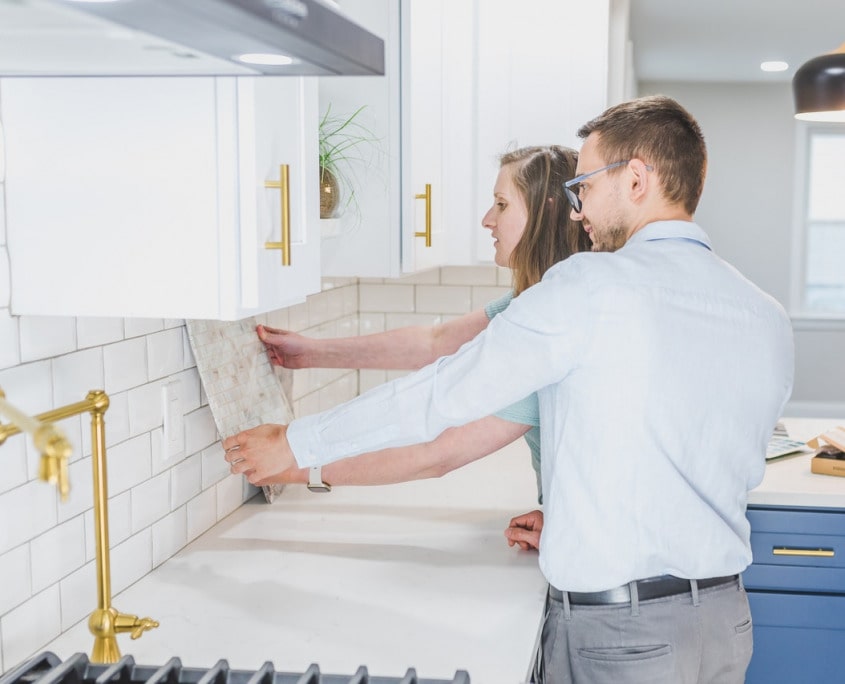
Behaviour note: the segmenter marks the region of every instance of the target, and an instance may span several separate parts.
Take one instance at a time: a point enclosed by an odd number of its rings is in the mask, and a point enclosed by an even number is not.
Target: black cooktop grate
[[[414,669],[410,669],[400,678],[370,676],[363,665],[352,676],[322,674],[317,665],[311,665],[304,673],[288,673],[275,671],[273,664],[269,661],[256,671],[230,669],[226,660],[221,660],[209,669],[184,667],[179,658],[172,658],[160,667],[137,665],[132,656],[125,656],[113,665],[91,663],[85,654],[79,652],[63,662],[53,652],[43,652],[10,671],[0,676],[0,684],[449,684],[470,684],[468,672],[458,670],[452,680],[418,678]]]

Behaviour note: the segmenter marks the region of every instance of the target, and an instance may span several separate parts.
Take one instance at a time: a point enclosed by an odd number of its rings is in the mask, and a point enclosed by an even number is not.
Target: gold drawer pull
[[[290,198],[289,164],[282,164],[280,167],[280,181],[265,181],[264,188],[280,190],[281,212],[281,242],[265,242],[265,249],[281,249],[282,266],[291,266],[290,241]]]
[[[778,556],[790,556],[813,557],[834,557],[836,552],[832,549],[828,549],[818,548],[819,549],[803,548],[773,547],[772,554]]]
[[[431,184],[425,184],[425,193],[417,194],[415,195],[415,199],[425,199],[425,230],[415,232],[415,237],[425,237],[425,247],[431,247],[432,243],[431,214]]]

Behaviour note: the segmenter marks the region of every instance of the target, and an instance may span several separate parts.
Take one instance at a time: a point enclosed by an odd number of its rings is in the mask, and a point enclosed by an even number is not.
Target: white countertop
[[[812,453],[787,456],[769,463],[762,483],[749,493],[748,504],[783,506],[845,508],[845,477],[834,476],[812,473],[810,461]],[[838,425],[845,425],[845,420],[784,418],[784,422],[790,437],[803,441],[810,439]]]
[[[400,677],[412,666],[420,678],[451,679],[458,669],[468,670],[473,684],[515,684],[526,679],[542,614],[546,584],[537,566],[537,554],[508,547],[502,532],[512,516],[536,509],[536,487],[527,446],[522,439],[496,454],[442,478],[387,487],[345,487],[320,495],[292,485],[271,505],[252,499],[143,579],[112,599],[116,609],[157,619],[162,625],[132,642],[127,634],[117,636],[121,650],[143,665],[160,665],[177,655],[186,667],[208,668],[224,657],[234,669],[256,670],[269,659],[277,671],[302,672],[313,662],[325,673],[351,675],[364,664],[372,676]],[[86,624],[79,624],[45,647],[64,659],[79,651],[90,653],[93,641]]]

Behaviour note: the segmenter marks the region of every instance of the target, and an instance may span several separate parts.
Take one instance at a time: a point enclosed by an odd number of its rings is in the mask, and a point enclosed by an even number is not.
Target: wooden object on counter
[[[840,476],[845,477],[845,454],[841,451],[835,450],[825,451],[818,452],[811,459],[811,472],[817,474]]]

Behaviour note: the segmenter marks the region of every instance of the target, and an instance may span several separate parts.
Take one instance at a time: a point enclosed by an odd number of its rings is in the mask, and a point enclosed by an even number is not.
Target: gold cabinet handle
[[[772,554],[778,556],[789,556],[812,557],[834,557],[836,552],[832,549],[817,548],[819,549],[805,548],[773,547]]]
[[[431,247],[432,243],[431,216],[431,184],[425,184],[425,193],[416,194],[415,199],[425,199],[425,230],[421,232],[419,231],[415,232],[415,237],[425,237],[425,247]]]
[[[265,249],[281,249],[282,266],[291,266],[290,239],[290,197],[289,164],[282,164],[280,167],[280,181],[265,181],[264,187],[270,189],[280,189],[281,215],[281,242],[265,242]]]

